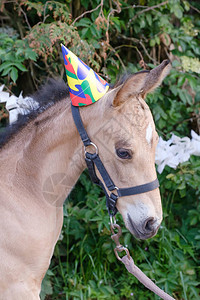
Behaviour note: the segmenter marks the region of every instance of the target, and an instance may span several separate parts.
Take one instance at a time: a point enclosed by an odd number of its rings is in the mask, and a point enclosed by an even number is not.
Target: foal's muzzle
[[[129,214],[127,215],[128,219],[128,228],[133,235],[137,238],[144,240],[152,237],[156,234],[160,226],[160,224],[158,224],[157,220],[152,217],[147,218],[145,221],[138,224],[134,223],[134,221],[132,220],[130,215]]]

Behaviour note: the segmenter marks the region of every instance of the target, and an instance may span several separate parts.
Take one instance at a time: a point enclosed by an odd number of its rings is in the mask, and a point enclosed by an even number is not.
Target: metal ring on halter
[[[92,142],[90,142],[90,144],[86,146],[84,146],[84,150],[85,154],[87,153],[86,148],[90,146],[93,146],[95,149],[95,154],[98,154],[98,149],[97,145]]]
[[[114,190],[118,191],[119,189],[116,185],[113,190],[114,192]]]

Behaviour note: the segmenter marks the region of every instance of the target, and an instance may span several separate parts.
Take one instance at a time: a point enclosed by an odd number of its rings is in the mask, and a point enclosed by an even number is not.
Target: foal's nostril
[[[143,228],[145,232],[152,232],[154,230],[154,226],[153,226],[155,222],[154,218],[153,217],[149,217],[144,223]]]
[[[132,234],[136,236],[138,238],[143,240],[151,237],[155,235],[159,227],[158,220],[157,218],[151,217],[147,218],[143,223],[135,223],[129,214],[128,215],[128,227]]]

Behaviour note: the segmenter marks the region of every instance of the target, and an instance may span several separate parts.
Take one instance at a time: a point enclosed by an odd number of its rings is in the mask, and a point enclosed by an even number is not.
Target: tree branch
[[[95,8],[91,10],[87,11],[86,11],[76,18],[75,19],[72,23],[71,25],[73,26],[77,21],[85,15],[89,13],[91,13],[95,11],[99,8],[101,7],[102,9],[104,0],[101,0],[101,3]]]
[[[26,14],[22,8],[23,7],[19,6],[21,11],[22,12],[24,16],[29,29],[30,31],[31,29],[31,28],[30,24],[28,20],[28,18]]]
[[[116,4],[117,8],[116,9],[112,9],[112,7],[108,15],[106,22],[107,22],[106,37],[106,43],[109,44],[109,34],[108,32],[110,23],[109,22],[111,14],[112,16],[115,12],[119,13],[121,12],[121,8],[118,2],[114,1],[112,1]]]
[[[116,56],[119,60],[125,72],[127,73],[126,68],[121,58],[115,49],[110,45],[109,44],[110,50],[114,52]]]
[[[200,9],[199,11],[196,7],[192,6],[189,2],[189,6],[194,10],[199,13],[200,13]]]
[[[131,37],[127,37],[124,35],[120,35],[123,39],[132,41],[132,42],[140,44],[148,58],[155,64],[159,64],[158,63],[153,57],[151,57],[146,48],[141,40]]]
[[[124,47],[130,48],[134,48],[138,53],[140,57],[140,59],[144,61],[143,57],[137,46],[130,45],[126,44],[122,45],[121,45],[114,48],[116,50],[117,50]]]
[[[165,1],[156,5],[148,7],[142,10],[136,14],[133,18],[129,20],[128,25],[129,28],[131,22],[135,20],[138,16],[148,11],[153,10],[156,8],[158,8],[167,4],[169,2],[167,1],[169,0]]]

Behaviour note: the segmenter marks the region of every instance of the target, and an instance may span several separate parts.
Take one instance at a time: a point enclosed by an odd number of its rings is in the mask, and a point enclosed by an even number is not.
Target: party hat
[[[108,91],[109,87],[108,83],[82,61],[73,53],[62,44],[62,50],[64,61],[66,72],[69,88],[70,96],[72,103],[72,105],[77,106],[83,106],[92,104],[98,100]]]

